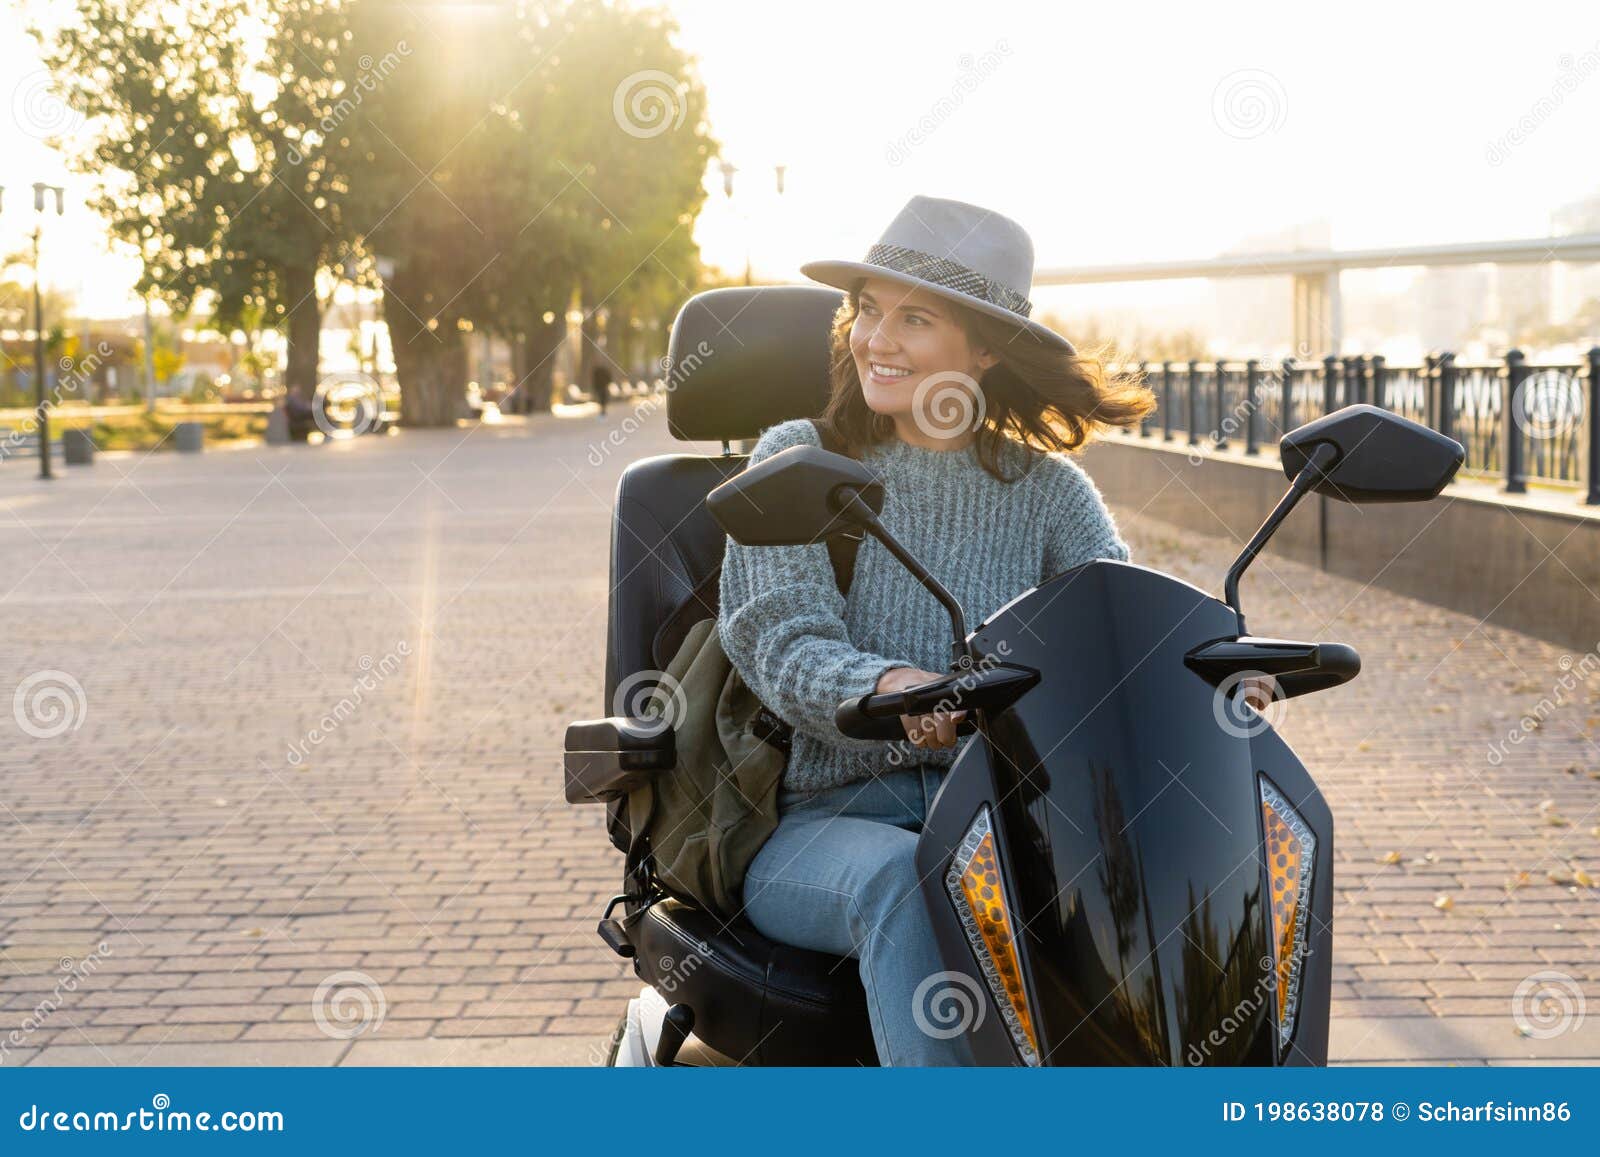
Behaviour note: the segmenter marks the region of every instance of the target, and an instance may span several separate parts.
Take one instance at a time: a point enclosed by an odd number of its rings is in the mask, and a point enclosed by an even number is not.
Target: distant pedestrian
[[[599,407],[599,413],[602,418],[606,415],[609,391],[612,378],[610,370],[608,366],[601,364],[595,366],[592,375],[592,393]]]
[[[287,417],[288,432],[291,441],[303,442],[308,440],[309,433],[316,427],[314,405],[305,398],[303,389],[298,385],[291,385],[284,398],[284,407]]]

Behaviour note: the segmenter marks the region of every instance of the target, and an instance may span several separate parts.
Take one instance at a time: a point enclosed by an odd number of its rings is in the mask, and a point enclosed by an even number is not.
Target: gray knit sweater
[[[808,792],[915,765],[948,766],[960,748],[938,751],[844,737],[832,724],[840,700],[873,692],[882,673],[900,665],[944,672],[949,666],[950,621],[942,608],[874,538],[862,541],[848,599],[838,594],[825,545],[748,547],[729,541],[721,578],[719,631],[725,651],[762,702],[796,728],[783,786]],[[1129,553],[1095,484],[1072,457],[1034,453],[1010,442],[1013,470],[1031,460],[1032,469],[1016,482],[1004,483],[984,471],[974,449],[929,450],[896,439],[868,449],[861,458],[885,484],[882,523],[960,600],[970,626],[1044,579],[1096,558],[1128,559]],[[818,443],[814,426],[804,419],[769,427],[753,449],[752,463],[795,445]]]

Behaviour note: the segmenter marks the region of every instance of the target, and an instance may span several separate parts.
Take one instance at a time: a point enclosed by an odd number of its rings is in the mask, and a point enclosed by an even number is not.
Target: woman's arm
[[[1049,464],[1057,469],[1049,487],[1050,512],[1047,516],[1048,535],[1045,546],[1044,579],[1096,559],[1130,560],[1131,552],[1119,533],[1116,523],[1095,483],[1077,462],[1063,455],[1052,455]]]
[[[850,641],[843,618],[845,603],[838,591],[825,543],[796,546],[745,546],[728,539],[720,583],[719,633],[725,652],[763,704],[797,729],[833,745],[868,750],[882,746],[881,741],[854,740],[841,735],[832,721],[840,700],[873,693],[884,671],[913,664],[856,648]],[[794,445],[817,444],[813,427],[805,420],[772,426],[759,440],[751,455],[752,464]]]

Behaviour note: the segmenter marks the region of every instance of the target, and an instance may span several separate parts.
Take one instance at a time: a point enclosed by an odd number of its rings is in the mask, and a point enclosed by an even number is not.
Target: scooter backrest
[[[839,290],[810,286],[769,286],[712,290],[694,296],[679,313],[671,333],[667,410],[672,433],[681,440],[716,442],[755,439],[770,424],[821,414],[828,392],[829,330],[842,298]],[[648,690],[649,673],[663,666],[654,646],[659,629],[721,564],[726,536],[703,505],[706,494],[745,466],[743,455],[669,454],[634,462],[622,473],[617,492],[613,524],[604,715],[625,714],[617,700]]]

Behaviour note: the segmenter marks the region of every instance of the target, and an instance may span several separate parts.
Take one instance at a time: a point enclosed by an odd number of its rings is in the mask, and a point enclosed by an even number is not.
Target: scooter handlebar
[[[894,740],[908,738],[897,714],[887,715],[868,714],[867,705],[873,700],[883,700],[890,696],[871,695],[847,700],[840,703],[835,714],[835,724],[841,733],[851,738],[873,740]]]
[[[893,740],[906,737],[899,717],[925,715],[938,711],[967,713],[957,725],[957,735],[966,735],[976,730],[975,710],[1002,710],[1038,681],[1038,673],[1030,669],[1000,664],[985,669],[952,674],[936,680],[900,691],[869,695],[845,700],[836,709],[835,724],[842,733],[852,738]]]
[[[917,686],[894,692],[874,694],[845,700],[836,709],[835,724],[842,733],[852,738],[893,740],[908,738],[899,717],[929,714],[937,710],[956,711],[966,709],[959,705],[961,694],[958,676],[952,675]],[[975,728],[970,710],[958,725],[957,734],[970,734]]]

